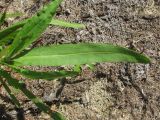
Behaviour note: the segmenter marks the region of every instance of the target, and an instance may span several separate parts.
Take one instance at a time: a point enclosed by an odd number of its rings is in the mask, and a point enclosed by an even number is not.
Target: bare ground
[[[84,65],[82,75],[75,78],[69,78],[56,81],[47,82],[43,80],[31,81],[24,78],[29,89],[35,94],[42,98],[47,104],[51,106],[53,110],[57,110],[63,113],[70,120],[160,120],[160,0],[68,0],[64,0],[56,15],[57,18],[75,22],[83,23],[87,25],[87,29],[79,30],[55,27],[56,26],[50,26],[43,35],[40,40],[40,42],[37,46],[42,45],[85,42],[104,43],[110,43],[119,45],[133,49],[145,54],[151,58],[152,63],[147,65],[126,63],[117,63],[113,64],[109,63],[97,63],[94,71],[93,72]],[[0,119],[5,120],[15,119],[24,120],[22,119],[31,120],[48,120],[50,117],[40,111],[27,99],[20,94],[16,95],[21,101],[23,109],[18,110],[14,108],[14,106],[10,101],[7,95],[4,91],[1,91],[0,96]],[[14,0],[9,9],[11,12],[16,11],[20,11],[24,13],[24,18],[32,15],[42,6],[48,2],[43,0],[35,1],[27,0],[20,2],[20,0]],[[55,69],[50,67],[43,68],[37,67],[31,69],[44,70]],[[1,0],[0,5],[2,6],[6,5],[9,0]],[[23,18],[9,19],[8,24]],[[60,67],[57,69],[68,69],[65,67]]]

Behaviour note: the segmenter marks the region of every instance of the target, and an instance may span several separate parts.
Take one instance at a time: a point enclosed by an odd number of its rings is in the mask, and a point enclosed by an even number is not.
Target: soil
[[[64,0],[57,12],[56,18],[74,22],[83,23],[88,27],[82,30],[77,29],[63,28],[54,26],[50,26],[45,32],[40,39],[40,41],[36,46],[44,45],[57,44],[86,42],[101,43],[109,43],[119,45],[133,49],[150,57],[152,62],[149,64],[117,63],[97,63],[94,70],[92,72],[87,66],[83,66],[83,71],[81,75],[74,78],[68,78],[50,82],[42,80],[29,80],[20,76],[18,78],[25,80],[27,86],[33,93],[41,98],[54,110],[56,110],[64,114],[68,120],[160,120],[160,0]],[[33,103],[21,94],[17,94],[18,99],[21,101],[22,109],[16,109],[4,90],[2,88],[0,95],[0,120],[12,120],[16,119],[21,120],[47,120],[51,118],[37,109]],[[11,18],[7,21],[9,25],[16,21],[23,19],[32,15],[39,9],[49,2],[49,0],[14,0],[9,7],[9,12],[23,12],[24,15],[16,18]],[[56,68],[50,67],[43,67],[30,68],[37,70],[68,69],[66,66]],[[8,4],[10,0],[1,0],[0,5],[2,8]]]

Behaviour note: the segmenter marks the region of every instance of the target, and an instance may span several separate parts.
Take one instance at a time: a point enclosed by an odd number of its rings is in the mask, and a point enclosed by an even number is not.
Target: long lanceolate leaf
[[[14,34],[14,32],[23,27],[27,22],[28,21],[30,20],[28,19],[25,20],[17,23],[16,23],[13,25],[5,29],[0,31],[0,42],[6,37],[11,35],[9,34]],[[56,19],[52,19],[50,23],[48,24],[53,25],[55,25],[63,27],[78,28],[85,28],[85,25],[77,23],[72,23]]]
[[[6,9],[5,12],[2,14],[0,14],[0,26],[4,23],[6,16]]]
[[[2,45],[8,43],[8,41],[9,41],[14,38],[15,38],[20,29],[27,23],[28,20],[29,22],[29,19],[26,19],[26,20],[19,22],[13,25],[12,26],[0,31],[0,45]],[[79,29],[77,28],[85,28],[85,25],[77,23],[72,23],[60,20],[54,19],[53,18],[49,24],[52,25],[54,25],[64,27],[75,28]]]
[[[7,84],[1,79],[1,76],[0,78],[0,82],[8,93],[12,101],[13,101],[17,108],[21,107],[20,106],[20,103],[19,102],[12,92],[11,91]]]
[[[32,17],[32,18],[28,20],[26,24],[25,24],[21,30],[17,35],[14,40],[13,43],[10,48],[8,52],[8,56],[6,57],[12,57],[16,55],[20,52],[26,48],[33,42],[39,38],[40,36],[44,31],[45,30],[52,19],[52,17],[55,13],[57,8],[61,2],[63,0],[55,0],[52,2],[46,7],[42,10],[36,15]]]
[[[19,31],[20,30],[15,30],[15,31],[5,36],[4,37],[4,38],[0,40],[0,45],[6,45],[11,44],[11,43]]]
[[[10,74],[9,74],[5,71],[1,69],[0,70],[0,75],[6,79],[9,85],[17,89],[18,89],[24,93],[28,98],[32,100],[32,101],[39,109],[48,114],[55,120],[64,120],[61,114],[55,111],[52,112],[48,106],[43,103],[41,99],[37,97],[26,88],[24,83],[21,81],[19,81],[11,77]]]
[[[39,79],[52,80],[60,78],[68,77],[72,77],[78,75],[79,73],[80,72],[72,71],[60,71],[46,72],[38,72],[25,69],[12,67],[15,71],[23,75],[24,76],[25,76],[32,79]]]
[[[11,39],[14,39],[19,31],[19,29],[21,29],[29,19],[27,19],[21,22],[19,22],[4,30],[0,31],[0,45],[3,45],[11,41]],[[54,25],[64,27],[75,28],[79,29],[77,28],[85,28],[85,25],[77,23],[72,23],[60,20],[54,19],[52,19],[50,23],[50,25]]]
[[[31,51],[25,55],[21,57],[14,59],[13,64],[22,66],[25,65],[38,65],[51,66],[70,65],[84,64],[88,63],[101,62],[131,62],[148,63],[150,60],[146,57],[143,55],[131,50],[117,46],[115,46],[107,44],[65,44],[63,45],[56,45],[48,47],[42,47],[36,48]]]
[[[23,25],[24,27],[24,25],[26,22],[26,20],[19,22],[4,30],[0,31],[0,45],[5,45],[5,44],[10,42],[12,38],[14,38],[17,34],[19,31],[18,31]],[[9,49],[9,47],[5,47],[7,48],[3,49],[2,53],[1,51],[0,54],[0,61],[3,59],[7,57]]]
[[[13,33],[18,29],[22,27],[23,27],[26,22],[26,20],[19,22],[15,24],[10,27],[8,27],[8,28],[1,31],[0,32],[0,41],[4,39],[3,38]]]

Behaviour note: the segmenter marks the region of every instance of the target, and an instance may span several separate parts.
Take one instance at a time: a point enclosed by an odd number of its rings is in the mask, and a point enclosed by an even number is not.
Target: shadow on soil
[[[14,119],[10,116],[13,116],[9,114],[8,111],[11,111],[9,110],[6,111],[7,107],[6,109],[6,105],[1,104],[0,107],[0,120],[12,120]],[[17,120],[25,120],[24,114],[24,110],[21,108],[14,108],[16,112],[16,116]],[[1,93],[0,95],[0,99],[4,100],[2,101],[7,101],[8,103],[12,103],[13,104],[9,97],[5,96],[4,97]]]
[[[0,120],[13,120],[13,115],[14,117],[15,115],[14,119],[15,118],[18,120],[25,120],[25,116],[26,112],[23,108],[10,108],[9,110],[7,109],[5,104],[0,104]],[[81,103],[81,100],[63,100],[63,102],[60,98],[60,97],[65,85],[68,84],[74,84],[79,83],[85,81],[84,79],[76,81],[71,82],[66,80],[67,79],[61,79],[60,82],[60,86],[58,89],[57,87],[55,99],[51,101],[45,101],[46,104],[50,106],[54,104],[58,106],[61,104],[72,104],[73,102],[77,102]],[[36,116],[40,114],[41,112],[42,111],[37,108],[32,107],[28,108],[28,109],[32,115],[32,116]],[[1,93],[0,95],[0,99],[2,99],[2,100],[7,102],[8,103],[14,104],[8,96],[3,96]],[[25,102],[30,102],[30,100],[29,100]],[[12,112],[7,112],[10,111]]]

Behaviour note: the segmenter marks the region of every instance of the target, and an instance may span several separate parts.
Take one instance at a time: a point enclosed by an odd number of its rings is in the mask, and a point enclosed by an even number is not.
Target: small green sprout
[[[62,120],[66,119],[57,111],[52,111],[41,99],[37,97],[31,92],[27,89],[24,82],[13,77],[5,68],[10,67],[14,71],[26,77],[26,78],[37,79],[54,80],[58,78],[70,77],[77,76],[81,72],[80,65],[85,64],[90,64],[92,69],[92,63],[99,62],[121,62],[144,63],[148,63],[151,61],[147,57],[132,50],[127,49],[119,46],[115,46],[110,44],[97,44],[89,43],[71,44],[53,45],[35,48],[31,49],[30,45],[37,40],[46,29],[50,25],[56,25],[64,27],[77,28],[84,28],[86,27],[82,24],[66,22],[61,20],[53,19],[53,15],[54,16],[58,7],[63,0],[53,0],[53,1],[32,17],[25,20],[17,23],[7,28],[0,31],[0,66],[1,64],[0,71],[0,82],[4,88],[5,88],[16,107],[20,107],[19,101],[14,95],[10,89],[12,87],[19,90],[26,96],[42,111],[50,115],[52,119],[58,120]],[[42,72],[32,71],[21,67],[25,66],[60,66],[63,65],[75,65],[76,67],[71,71],[58,71]],[[3,24],[6,16],[5,12],[0,18],[0,25]]]

